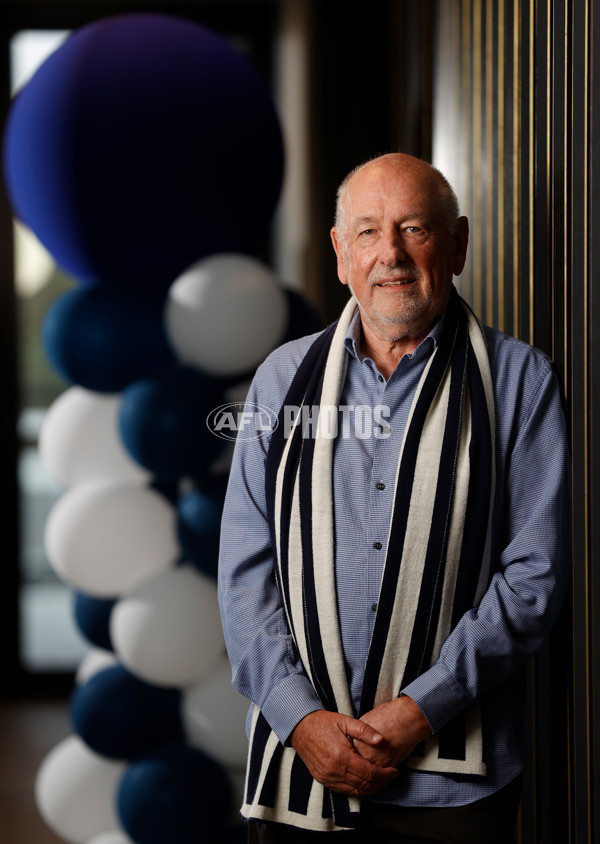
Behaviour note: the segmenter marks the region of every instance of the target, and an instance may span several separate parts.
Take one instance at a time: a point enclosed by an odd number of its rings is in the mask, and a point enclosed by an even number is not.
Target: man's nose
[[[382,262],[392,266],[396,263],[405,261],[407,256],[401,232],[395,229],[391,229],[383,233],[381,258]]]

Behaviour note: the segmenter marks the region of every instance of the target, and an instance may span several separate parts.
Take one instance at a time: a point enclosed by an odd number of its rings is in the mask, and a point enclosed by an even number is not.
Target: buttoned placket
[[[390,452],[395,450],[392,438],[393,432],[391,423],[388,419],[387,431],[383,426],[379,426],[381,438],[373,437],[372,462],[369,490],[369,509],[367,543],[367,563],[366,602],[367,624],[372,632],[378,605],[381,577],[387,544],[386,514],[390,508],[389,490],[394,484],[391,476],[389,458]],[[378,405],[386,405],[386,395],[387,381],[377,369],[373,361],[366,358],[362,363],[376,380],[375,384],[378,388],[377,401]]]
[[[381,582],[386,558],[395,487],[396,474],[402,441],[415,391],[433,345],[433,340],[428,339],[414,355],[405,355],[387,381],[370,358],[362,357],[354,347],[348,370],[344,399],[349,404],[364,402],[366,397],[373,408],[375,404],[389,407],[389,414],[384,421],[390,424],[376,428],[380,436],[373,436],[367,445],[369,463],[364,466],[369,487],[360,493],[356,486],[357,477],[352,445],[342,445],[334,466],[339,501],[346,490],[356,489],[358,500],[363,499],[365,510],[353,508],[356,525],[356,538],[362,535],[363,551],[337,560],[338,600],[346,609],[340,617],[342,637],[352,679],[351,690],[354,707],[358,711],[361,689],[360,679],[363,675],[377,614]],[[349,567],[351,558],[364,567],[360,577],[355,565]]]
[[[366,542],[367,568],[366,603],[367,624],[371,634],[374,626],[387,550],[396,474],[400,451],[412,399],[422,368],[421,364],[425,356],[422,349],[419,355],[405,355],[387,381],[371,359],[364,359],[361,364],[368,368],[378,388],[377,400],[380,405],[389,405],[391,413],[388,436],[380,438],[374,437],[369,495],[369,509]]]

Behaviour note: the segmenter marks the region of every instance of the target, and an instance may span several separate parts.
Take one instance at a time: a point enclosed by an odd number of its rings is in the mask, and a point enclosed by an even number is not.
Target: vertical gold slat
[[[535,0],[530,0],[529,19],[529,121],[529,136],[528,185],[529,205],[528,218],[529,233],[528,237],[529,293],[529,343],[534,344],[534,294],[535,286],[534,282],[535,274],[534,258],[535,254],[534,245],[534,192],[535,186],[534,182],[535,176],[534,121],[535,69],[534,55],[535,47]]]
[[[589,42],[590,36],[590,2],[586,0],[585,4],[584,67],[584,147],[583,246],[584,298],[583,305],[584,311],[583,316],[584,336],[583,340],[584,358],[583,384],[584,388],[584,459],[585,473],[584,478],[585,524],[586,642],[586,713],[587,751],[587,794],[588,834],[592,836],[592,755],[593,739],[590,706],[591,702],[590,651],[591,626],[590,609],[590,534],[590,506],[591,500],[590,477],[590,426],[589,339],[589,256],[589,166],[589,122],[588,117],[591,107],[589,85],[591,74]]]
[[[521,102],[521,35],[520,0],[514,0],[513,5],[513,137],[513,231],[512,277],[513,319],[512,332],[516,337],[520,337],[520,310],[519,291],[520,249],[521,245],[520,230],[521,215],[520,192],[521,156],[520,144],[521,136],[520,106]]]
[[[482,64],[482,4],[476,0],[473,4],[473,25],[472,42],[473,68],[472,79],[473,101],[473,203],[474,222],[478,230],[474,240],[473,261],[473,307],[477,315],[482,319],[482,241],[483,237],[482,214]]]
[[[534,0],[529,0],[528,43],[528,157],[527,165],[528,181],[528,252],[529,322],[528,339],[530,343],[534,343],[534,303],[533,299],[535,271],[534,262],[534,175],[535,171],[534,128],[534,96],[535,92],[534,69],[534,29],[535,25],[534,8]],[[538,781],[537,712],[538,707],[537,696],[537,664],[535,659],[532,659],[532,681],[530,686],[532,701],[532,786],[533,810],[532,814],[533,824],[533,840],[538,842],[538,814],[540,810],[540,805],[537,785]],[[520,178],[525,177],[521,169]]]
[[[464,150],[464,106],[461,101],[463,62],[461,46],[462,18],[460,4],[454,0],[450,0],[452,27],[453,38],[452,45],[454,52],[452,58],[452,69],[446,69],[447,74],[451,72],[454,84],[455,122],[455,130],[453,141],[456,145],[455,149],[460,151]],[[465,157],[459,152],[455,157],[457,162],[456,167],[457,189],[460,193],[462,202],[461,213],[468,216],[469,211],[465,177],[466,170],[465,163]],[[465,267],[460,279],[462,295],[465,295],[465,281],[468,271]],[[469,244],[468,260],[470,260],[470,246]]]
[[[548,245],[548,258],[547,267],[548,277],[547,282],[551,282],[552,268],[550,257],[550,251],[552,243],[552,175],[551,148],[552,128],[551,93],[554,83],[552,72],[552,15],[547,3],[546,5],[546,82],[546,209],[546,241]],[[554,335],[551,342],[554,350]]]
[[[547,86],[546,109],[547,117],[546,126],[547,184],[546,188],[547,206],[547,237],[551,249],[553,249],[553,198],[552,193],[553,183],[552,136],[554,127],[551,108],[553,91],[556,97],[560,97],[559,84],[553,64],[553,15],[552,8],[548,3],[546,7],[547,21],[546,37],[547,47]],[[573,768],[572,715],[572,687],[564,691],[566,697],[565,730],[567,746],[567,794],[568,844],[573,844],[573,831],[571,821],[573,810],[572,798],[574,773]],[[562,387],[566,406],[567,392],[566,388],[567,368],[567,335],[564,333],[563,349],[557,348],[556,333],[553,329],[552,351],[554,360],[558,360],[558,356],[562,353],[563,363]],[[560,280],[558,270],[549,259],[548,269],[554,295],[554,278],[556,278],[556,293]],[[566,313],[565,301],[562,308]]]
[[[498,196],[497,200],[498,216],[497,236],[498,240],[498,329],[506,331],[505,290],[505,185],[506,173],[505,160],[506,156],[505,145],[505,106],[504,102],[505,92],[504,84],[505,74],[505,0],[498,0],[498,65],[497,80],[498,102]]]
[[[472,100],[471,63],[472,47],[470,17],[471,9],[471,0],[461,0],[461,38],[462,42],[461,59],[461,74],[463,107],[462,120],[463,142],[462,148],[464,152],[462,159],[464,166],[469,167],[472,160]],[[473,300],[472,292],[473,282],[473,249],[467,256],[465,291],[467,300],[472,304]],[[471,192],[472,182],[468,175],[463,181],[465,188],[465,213],[472,220],[472,211]]]
[[[493,256],[494,236],[493,203],[496,186],[493,156],[494,142],[494,105],[493,88],[495,67],[494,54],[493,25],[494,21],[493,8],[493,0],[486,0],[486,65],[485,69],[486,103],[486,172],[485,177],[486,195],[486,278],[485,282],[486,290],[486,309],[485,320],[488,324],[492,324],[494,311],[494,301],[496,293],[494,282]]]
[[[564,39],[564,68],[563,89],[564,115],[563,138],[563,187],[564,205],[563,212],[565,221],[563,251],[563,303],[564,323],[563,328],[565,361],[564,372],[566,395],[570,396],[571,380],[571,374],[569,366],[569,338],[573,337],[569,329],[569,287],[570,269],[567,264],[568,248],[568,234],[566,224],[569,218],[569,209],[568,200],[570,189],[570,163],[568,155],[569,145],[569,116],[567,112],[567,106],[570,100],[569,93],[568,68],[569,42],[569,0],[565,0],[564,5],[565,26]]]
[[[455,68],[458,57],[458,52],[455,48],[453,42],[454,34],[452,22],[451,8],[448,0],[440,0],[439,6],[438,39],[434,47],[439,52],[435,63],[434,104],[435,109],[434,122],[432,129],[432,139],[433,163],[440,167],[448,179],[452,183],[454,175],[446,163],[446,149],[458,140],[455,134],[457,130],[457,123],[455,117],[455,109],[448,109],[442,106],[445,97],[449,97],[453,103],[456,98]]]
[[[465,206],[462,197],[464,193],[464,163],[461,158],[455,151],[462,149],[464,128],[461,110],[462,59],[461,50],[461,22],[460,5],[453,0],[449,0],[446,7],[445,17],[447,29],[451,34],[448,44],[445,64],[442,71],[444,75],[443,89],[450,96],[454,106],[451,110],[453,119],[452,128],[452,134],[448,141],[450,148],[453,152],[450,157],[452,161],[451,170],[454,187],[461,197],[461,206]],[[447,79],[451,79],[451,87],[448,86]]]
[[[562,294],[563,324],[563,375],[565,395],[569,399],[571,390],[571,376],[569,354],[569,349],[573,336],[569,329],[569,301],[568,282],[570,271],[566,261],[568,253],[567,243],[568,233],[566,223],[568,219],[569,166],[568,151],[568,117],[567,106],[569,101],[568,88],[568,70],[567,66],[568,48],[569,14],[569,0],[564,1],[564,40],[563,49],[564,55],[563,88],[562,92],[558,91],[559,85],[559,78],[553,79],[557,97],[562,95],[562,100],[564,104],[563,133],[563,160],[562,164],[563,180],[563,218],[565,222],[562,248],[563,264]],[[577,800],[576,790],[577,786],[577,761],[574,756],[575,750],[575,729],[571,734],[571,724],[575,713],[574,698],[574,682],[567,697],[567,704],[569,712],[569,761],[573,760],[573,764],[570,770],[569,789],[569,844],[573,841],[573,826],[571,822],[574,816]],[[571,631],[574,646],[574,630]],[[571,794],[575,795],[575,801],[571,799]],[[559,276],[557,271],[557,286]]]

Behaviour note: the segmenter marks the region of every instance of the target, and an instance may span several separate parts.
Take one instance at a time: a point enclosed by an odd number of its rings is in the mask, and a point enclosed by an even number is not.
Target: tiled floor
[[[5,844],[64,844],[64,840],[56,836],[46,825],[38,813],[34,796],[34,780],[40,764],[47,753],[61,740],[72,733],[67,712],[66,701],[9,701],[0,699],[0,843]]]

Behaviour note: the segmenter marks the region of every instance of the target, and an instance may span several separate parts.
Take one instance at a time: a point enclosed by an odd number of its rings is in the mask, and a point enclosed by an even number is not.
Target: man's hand
[[[363,715],[361,720],[368,724],[384,738],[376,744],[365,742],[360,738],[354,738],[354,747],[367,760],[377,765],[386,766],[397,766],[408,757],[413,749],[422,741],[431,735],[431,727],[415,702],[409,696],[402,696],[394,700],[381,704]]]
[[[362,749],[375,749],[383,740],[382,736],[365,721],[360,721],[338,713],[317,710],[304,717],[291,733],[290,742],[307,766],[312,775],[318,782],[334,791],[353,796],[358,796],[374,794],[390,783],[399,772],[393,767],[372,763],[362,756]],[[353,741],[360,741],[361,755],[354,746]]]

